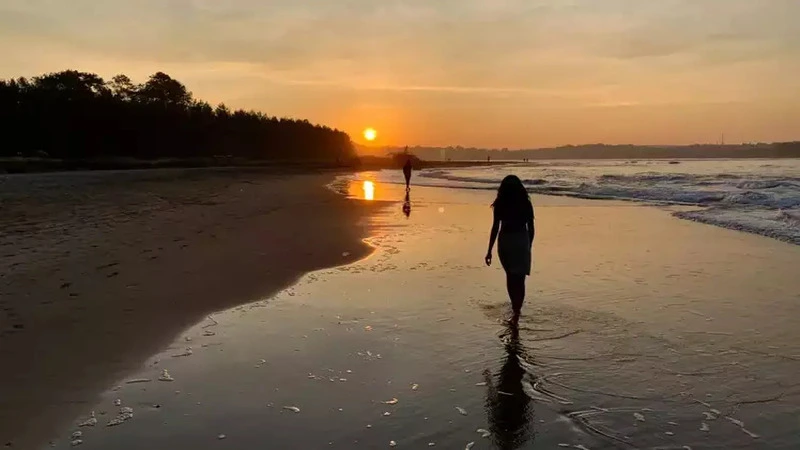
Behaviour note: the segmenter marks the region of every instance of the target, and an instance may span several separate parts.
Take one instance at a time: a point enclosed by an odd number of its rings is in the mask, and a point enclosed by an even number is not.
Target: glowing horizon
[[[235,0],[225,3],[203,0],[121,2],[82,0],[62,5],[42,0],[8,0],[0,6],[0,78],[28,76],[67,69],[95,72],[107,79],[121,72],[140,82],[160,70],[185,83],[197,98],[274,115],[306,119],[347,131],[356,142],[365,143],[362,132],[367,125],[379,131],[381,145],[407,145],[530,148],[596,142],[611,144],[682,144],[715,142],[723,132],[729,142],[781,141],[800,139],[796,126],[800,118],[800,30],[794,18],[800,16],[800,3],[792,0],[668,0],[661,2],[633,2],[629,0],[496,0],[388,1],[378,4],[364,0],[277,1]]]

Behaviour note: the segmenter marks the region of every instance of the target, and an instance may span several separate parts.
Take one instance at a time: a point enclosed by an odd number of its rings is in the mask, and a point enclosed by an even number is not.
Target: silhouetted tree
[[[112,93],[118,100],[127,102],[133,100],[136,96],[139,87],[134,86],[130,78],[123,74],[120,74],[113,77],[111,82],[108,83]]]
[[[185,85],[162,72],[155,73],[143,85],[135,84],[125,75],[117,75],[108,83],[95,74],[70,70],[33,77],[30,81],[25,78],[0,80],[0,130],[5,138],[4,145],[0,146],[0,156],[27,155],[45,155],[66,159],[106,157],[130,157],[144,159],[171,157],[208,157],[221,155],[260,160],[337,160],[355,157],[355,151],[348,135],[341,131],[299,120],[271,117],[259,112],[240,110],[231,111],[224,103],[214,108],[206,102],[194,99]]]
[[[103,79],[99,75],[69,70],[63,72],[48,74],[34,78],[34,88],[44,94],[59,97],[63,100],[90,100],[97,96],[108,93],[109,89]]]
[[[185,107],[189,106],[192,100],[192,94],[188,91],[184,85],[163,72],[158,72],[152,75],[146,83],[137,92],[137,98],[141,101],[148,103],[153,103],[171,107]]]

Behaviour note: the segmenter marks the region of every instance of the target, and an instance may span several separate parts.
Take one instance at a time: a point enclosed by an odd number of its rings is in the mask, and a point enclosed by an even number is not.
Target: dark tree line
[[[161,72],[154,74],[143,84],[134,84],[126,75],[117,75],[110,82],[94,74],[70,70],[26,79],[0,80],[0,128],[3,138],[0,148],[0,156],[37,156],[67,159],[85,159],[103,157],[129,157],[142,159],[212,157],[227,156],[264,160],[345,160],[355,156],[355,151],[348,135],[341,131],[299,120],[271,117],[259,112],[239,110],[231,111],[224,104],[214,107],[203,101],[195,99],[182,83]]]

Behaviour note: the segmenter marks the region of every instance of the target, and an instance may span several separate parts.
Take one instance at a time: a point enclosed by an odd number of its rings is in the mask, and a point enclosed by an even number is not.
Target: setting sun
[[[363,135],[366,140],[369,141],[373,141],[375,140],[377,136],[377,131],[372,128],[368,128],[363,131]]]

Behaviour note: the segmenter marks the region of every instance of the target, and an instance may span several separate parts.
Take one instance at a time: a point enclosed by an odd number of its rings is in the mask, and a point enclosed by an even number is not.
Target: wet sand
[[[52,443],[57,448],[70,448],[70,434],[80,431],[81,449],[185,448],[391,448],[467,448],[552,448],[603,449],[620,448],[701,449],[796,448],[800,397],[800,332],[794,323],[800,312],[800,280],[796,275],[800,248],[770,239],[675,219],[669,210],[623,203],[536,196],[537,239],[526,305],[518,334],[501,323],[508,309],[501,268],[482,266],[490,219],[491,192],[411,188],[411,215],[406,219],[400,203],[372,215],[374,254],[352,264],[312,272],[276,295],[214,314],[184,331],[167,349],[154,354],[141,369],[122,374],[97,403],[87,403]],[[374,198],[403,201],[403,190],[394,186],[375,185]],[[355,197],[363,195],[361,184],[340,187]],[[93,411],[98,424],[80,428]],[[106,426],[117,417],[122,424]]]
[[[4,176],[0,182],[0,347],[4,369],[0,372],[0,441],[12,448],[36,448],[98,399],[98,395],[126,374],[140,370],[144,361],[209,312],[257,300],[293,283],[304,272],[354,261],[371,251],[362,241],[372,205],[349,202],[323,187],[333,176],[296,175],[289,177],[255,171],[215,170],[157,170]]]

